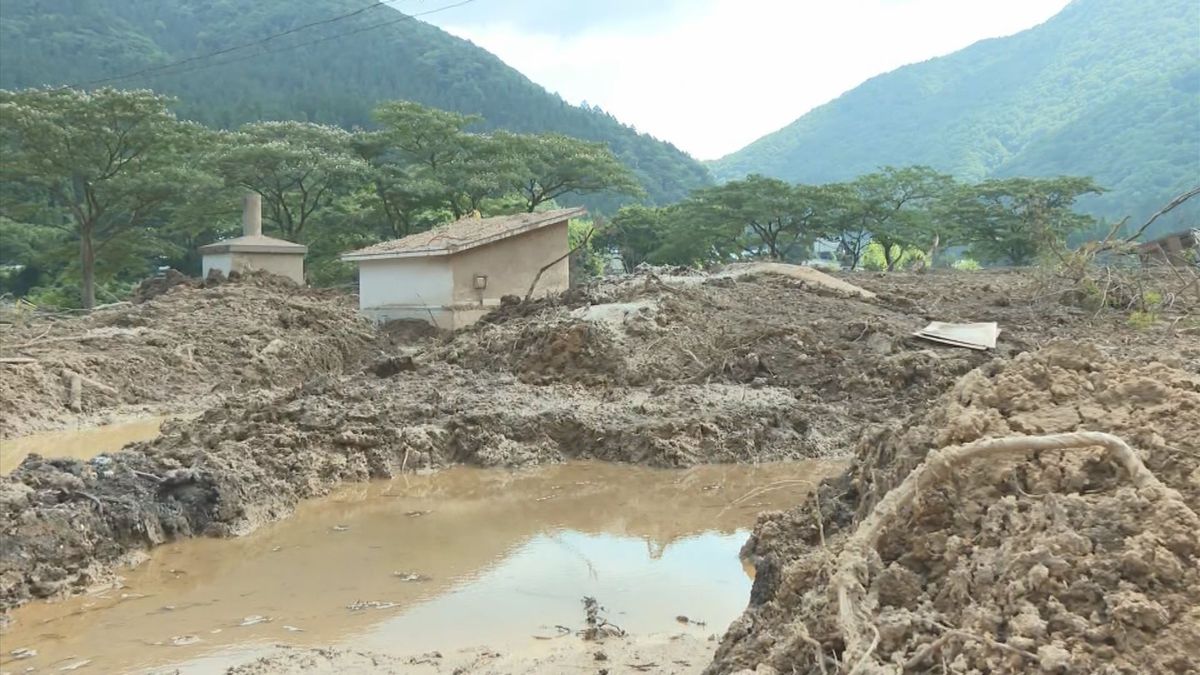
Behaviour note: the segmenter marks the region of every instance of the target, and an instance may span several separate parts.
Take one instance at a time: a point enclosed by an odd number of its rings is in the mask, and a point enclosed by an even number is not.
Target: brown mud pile
[[[0,483],[0,607],[76,592],[110,579],[112,567],[174,537],[234,535],[289,514],[298,500],[324,494],[336,484],[455,463],[511,467],[580,457],[669,467],[716,462],[750,462],[845,455],[869,425],[923,413],[964,374],[998,356],[1001,363],[1051,337],[1087,339],[1100,335],[1111,353],[1134,352],[1138,341],[1107,318],[1064,307],[1036,308],[1015,301],[1025,281],[1020,275],[925,275],[924,297],[886,277],[854,277],[879,297],[854,296],[784,275],[659,277],[651,274],[622,279],[532,303],[506,304],[479,325],[445,340],[408,325],[376,333],[359,319],[345,296],[284,286],[269,278],[202,288],[191,282],[147,290],[148,302],[67,321],[66,340],[38,343],[23,387],[33,393],[5,418],[6,430],[41,420],[40,410],[62,405],[62,368],[119,389],[112,401],[85,389],[84,407],[114,405],[121,400],[185,401],[213,390],[234,391],[197,419],[168,423],[161,438],[84,462],[31,457]],[[999,321],[1004,331],[997,353],[987,354],[922,342],[909,335],[929,320]],[[780,535],[762,548],[757,603],[773,595],[783,562],[801,539]],[[863,492],[885,486],[880,472],[904,470],[891,457],[919,453],[888,446],[869,478],[846,483]],[[858,502],[826,494],[830,534],[849,522]],[[361,361],[388,341],[419,340],[369,364]]]
[[[161,438],[87,461],[28,458],[0,488],[0,606],[11,607],[30,599],[80,591],[106,578],[106,569],[131,553],[182,536],[228,536],[248,531],[264,522],[286,516],[300,499],[322,495],[340,482],[389,477],[399,471],[461,463],[489,466],[517,466],[576,458],[621,461],[666,467],[712,462],[750,462],[819,456],[827,449],[823,439],[811,437],[790,393],[779,388],[738,385],[683,385],[660,391],[643,388],[596,393],[576,385],[530,386],[510,376],[485,377],[441,363],[384,377],[319,378],[282,395],[237,397],[191,421],[168,423]]]
[[[268,387],[293,385],[316,373],[343,371],[375,338],[375,332],[360,318],[347,295],[298,287],[287,279],[265,275],[252,275],[226,282],[171,279],[150,280],[134,295],[141,302],[117,304],[85,316],[60,319],[39,318],[3,333],[2,356],[11,361],[0,364],[0,398],[6,402],[0,417],[0,438],[16,436],[127,410],[145,413],[148,406],[154,412],[195,408],[203,397]],[[73,400],[72,380],[77,378],[78,398]]]
[[[729,630],[708,673],[729,673],[745,669],[762,673],[913,672],[1194,673],[1200,631],[1200,409],[1200,343],[1180,340],[1168,357],[1116,360],[1087,345],[1060,343],[1007,361],[997,360],[967,375],[916,423],[874,429],[863,438],[849,474],[823,486],[816,499],[789,512],[762,517],[744,551],[759,569],[749,609]],[[871,510],[935,449],[991,437],[1080,431],[1106,431],[1125,439],[1168,490],[1139,488],[1098,450],[1047,451],[1020,458],[978,459],[963,469],[921,481],[915,502],[885,529],[877,548],[851,572],[864,583],[871,649],[846,661],[847,630],[840,618],[835,576],[845,541]]]
[[[477,371],[513,373],[523,381],[536,384],[577,383],[592,387],[617,388],[719,383],[774,386],[790,390],[815,434],[827,439],[831,447],[846,448],[857,435],[863,422],[881,421],[903,415],[944,391],[955,379],[989,358],[976,352],[941,348],[909,337],[926,321],[918,311],[808,285],[782,276],[764,274],[751,277],[713,279],[686,284],[663,283],[654,277],[638,277],[621,284],[606,284],[562,298],[561,304],[545,306],[536,314],[507,314],[503,308],[479,326],[461,333],[435,352],[436,358]]]

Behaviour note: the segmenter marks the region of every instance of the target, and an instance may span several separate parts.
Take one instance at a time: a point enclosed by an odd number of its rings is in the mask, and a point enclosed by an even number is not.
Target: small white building
[[[218,270],[227,275],[235,271],[242,273],[253,271],[262,271],[290,278],[300,284],[304,284],[304,262],[307,246],[263,235],[261,224],[261,194],[251,193],[243,198],[243,236],[199,247],[198,251],[202,256],[202,275],[207,277],[211,270]]]
[[[442,329],[455,329],[472,323],[499,305],[503,295],[524,297],[541,269],[534,295],[562,292],[569,286],[568,220],[587,214],[583,208],[576,208],[489,218],[466,218],[426,231],[343,254],[341,260],[358,262],[360,307],[368,317],[380,322],[398,319],[417,319],[431,322]]]

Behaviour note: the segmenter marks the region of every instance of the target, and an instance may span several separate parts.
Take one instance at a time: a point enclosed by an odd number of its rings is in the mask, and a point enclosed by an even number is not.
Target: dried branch
[[[544,273],[546,271],[563,260],[568,258],[582,248],[586,246],[595,232],[595,227],[591,226],[582,240],[581,240],[565,254],[557,258],[540,268],[531,283],[523,301],[527,302],[530,300],[537,284]]]

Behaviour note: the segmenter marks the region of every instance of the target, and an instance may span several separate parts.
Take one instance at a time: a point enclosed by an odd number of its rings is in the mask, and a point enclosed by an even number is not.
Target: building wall
[[[457,309],[464,310],[473,307],[498,305],[501,296],[510,294],[524,297],[539,268],[564,255],[569,251],[567,228],[567,222],[563,221],[523,234],[459,253],[451,257],[453,272],[453,304]],[[569,261],[565,257],[542,275],[535,290],[535,295],[543,295],[564,290],[569,287]],[[480,274],[487,276],[486,289],[478,290],[474,288],[474,277]]]
[[[367,317],[379,322],[401,319],[417,319],[434,323],[440,328],[451,330],[471,324],[500,303],[500,297],[507,294],[523,296],[540,267],[568,253],[566,221],[450,256],[399,258],[359,262],[360,309]],[[541,275],[536,291],[537,296],[564,290],[569,286],[569,262],[565,258]],[[487,275],[486,289],[474,289],[474,279],[477,274]]]
[[[204,255],[202,261],[202,275],[207,276],[210,269],[217,269],[227,275],[234,270],[243,273],[253,271],[263,271],[290,278],[300,284],[304,284],[304,254],[232,252],[228,253]]]
[[[227,275],[232,268],[232,255],[228,253],[222,254],[206,254],[202,256],[202,276],[207,277],[211,269],[215,269]]]
[[[377,321],[412,318],[429,321],[431,312],[439,327],[449,328],[450,320],[448,307],[451,303],[453,280],[449,258],[445,256],[390,259],[359,262],[359,287],[360,309],[369,317]]]

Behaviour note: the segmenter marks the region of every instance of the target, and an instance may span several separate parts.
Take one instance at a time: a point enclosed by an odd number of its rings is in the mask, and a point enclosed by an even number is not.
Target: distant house
[[[1196,264],[1200,254],[1200,229],[1190,229],[1164,236],[1140,245],[1139,250],[1139,255],[1143,263],[1156,262],[1166,263],[1176,266],[1185,266],[1191,264]]]
[[[585,209],[577,208],[481,219],[466,218],[397,240],[384,242],[341,255],[341,260],[358,262],[360,309],[373,320],[418,319],[432,322],[440,328],[453,329],[468,325],[500,304],[502,295],[525,296],[540,268],[553,263],[539,278],[535,295],[564,291],[569,285],[568,220],[586,214]]]

